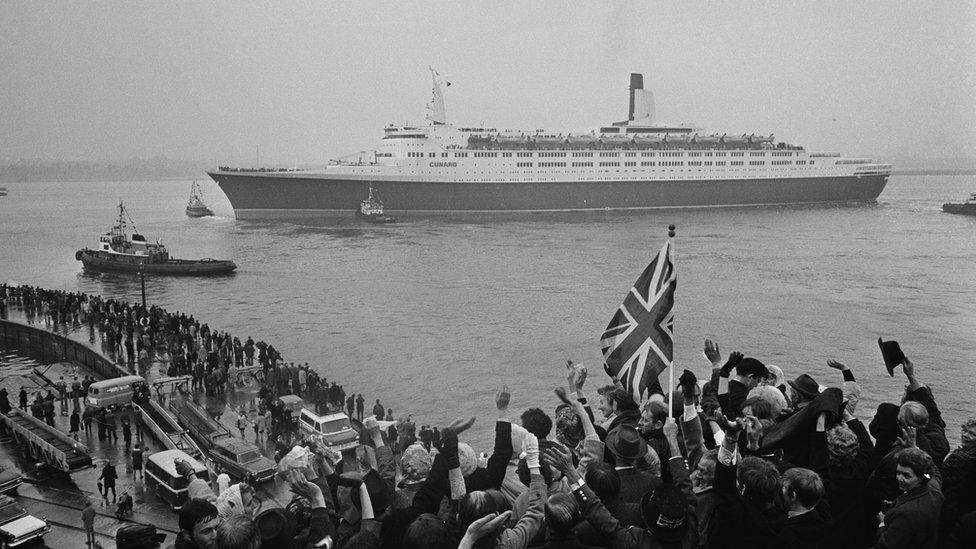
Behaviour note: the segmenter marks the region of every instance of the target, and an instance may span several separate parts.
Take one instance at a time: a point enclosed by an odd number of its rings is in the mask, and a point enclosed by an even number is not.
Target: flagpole
[[[672,327],[672,358],[669,364],[668,401],[668,418],[673,417],[674,372],[674,351],[676,347],[674,343],[674,337],[676,330],[673,322]],[[674,224],[670,224],[668,228],[668,234],[671,251],[671,261],[676,272],[676,266],[674,263],[674,249],[673,240],[676,228]],[[672,320],[674,317],[674,310],[676,303],[676,299],[672,306]]]

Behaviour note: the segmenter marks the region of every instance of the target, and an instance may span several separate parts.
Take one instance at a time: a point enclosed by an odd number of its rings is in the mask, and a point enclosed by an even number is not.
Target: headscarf
[[[573,408],[567,404],[562,404],[555,409],[555,415],[556,439],[568,448],[575,448],[584,437],[584,433],[581,421]]]

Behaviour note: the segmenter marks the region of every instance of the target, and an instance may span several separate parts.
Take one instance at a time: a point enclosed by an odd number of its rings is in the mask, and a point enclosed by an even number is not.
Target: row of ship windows
[[[665,151],[663,152],[640,152],[640,157],[682,157],[686,156],[691,157],[723,157],[727,155],[733,157],[743,157],[745,152],[685,152]],[[519,152],[514,154],[520,158],[530,158],[534,156],[541,158],[563,158],[570,154],[573,158],[594,157],[594,152]],[[470,154],[477,158],[494,158],[500,155],[504,158],[512,157],[513,152],[453,152],[454,158],[466,158]],[[598,156],[604,158],[633,157],[637,156],[638,152],[600,152]],[[406,156],[412,158],[437,157],[439,153],[408,152]],[[771,156],[792,156],[794,152],[771,152]],[[764,157],[767,152],[750,152],[749,157]],[[450,153],[442,152],[440,156],[446,158]],[[377,156],[393,156],[389,154],[377,154]]]
[[[653,161],[645,161],[639,164],[643,167],[653,167],[657,166],[666,167],[681,167],[687,164],[682,161],[662,161],[657,163]],[[686,166],[726,166],[726,161],[704,161],[689,161]],[[536,167],[567,167],[567,162],[539,162]],[[622,163],[618,162],[605,161],[596,164],[600,167],[620,167]],[[594,162],[572,162],[571,167],[594,167]],[[516,166],[520,168],[529,167],[533,167],[533,162],[517,162]],[[772,161],[771,165],[790,165],[792,161]],[[745,161],[729,161],[728,166],[743,166]],[[750,161],[749,166],[761,166],[765,165],[765,161]],[[624,162],[622,166],[629,167],[636,167],[638,162]],[[807,165],[806,161],[801,160],[796,162],[797,165]],[[813,166],[813,160],[808,163]]]

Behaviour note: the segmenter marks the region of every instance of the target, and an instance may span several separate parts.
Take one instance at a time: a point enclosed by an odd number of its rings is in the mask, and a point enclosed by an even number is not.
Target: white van
[[[111,405],[122,405],[130,403],[137,389],[147,384],[143,377],[133,375],[114,378],[93,383],[89,387],[86,403],[91,406],[98,407],[107,407]]]
[[[347,415],[341,412],[330,413],[323,415],[319,415],[307,409],[302,408],[298,421],[300,429],[309,435],[312,439],[320,441],[332,449],[339,452],[357,447],[360,435],[354,430]]]

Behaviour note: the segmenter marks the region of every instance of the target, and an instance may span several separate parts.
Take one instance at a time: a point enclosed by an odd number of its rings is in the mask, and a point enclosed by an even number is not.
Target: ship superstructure
[[[222,187],[240,217],[355,209],[370,184],[382,193],[389,211],[520,211],[655,208],[875,200],[886,184],[892,166],[863,158],[845,158],[836,153],[812,153],[799,146],[775,141],[774,135],[707,133],[693,125],[657,122],[653,94],[644,88],[642,74],[631,74],[628,119],[583,132],[515,131],[479,126],[457,126],[447,122],[441,79],[433,72],[433,91],[426,124],[388,125],[377,147],[334,160],[323,170],[289,171],[239,170],[223,167],[210,174]]]

